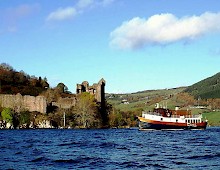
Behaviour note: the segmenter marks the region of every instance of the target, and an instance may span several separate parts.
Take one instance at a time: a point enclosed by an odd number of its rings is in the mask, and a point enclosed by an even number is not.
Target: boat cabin
[[[192,115],[190,110],[173,110],[161,108],[155,108],[153,111],[153,112],[158,113],[162,116],[165,117],[181,117],[179,116],[190,117]]]

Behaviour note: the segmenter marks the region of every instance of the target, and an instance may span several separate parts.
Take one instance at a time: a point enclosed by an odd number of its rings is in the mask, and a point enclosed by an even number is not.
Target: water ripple
[[[104,169],[164,169],[219,169],[220,165],[220,141],[219,137],[220,128],[209,128],[204,131],[151,131],[147,132],[143,131],[124,129],[81,130],[14,130],[8,131],[4,130],[0,131],[0,154],[1,158],[0,165],[1,169]]]

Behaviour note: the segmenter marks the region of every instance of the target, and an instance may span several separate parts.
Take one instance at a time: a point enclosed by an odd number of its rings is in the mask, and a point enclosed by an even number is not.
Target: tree
[[[1,63],[0,65],[0,69],[3,69],[9,71],[13,71],[14,70],[13,67],[6,63]]]
[[[98,113],[98,109],[94,96],[86,92],[82,93],[77,96],[77,100],[76,105],[74,108],[76,116],[76,121],[79,126],[84,128],[99,127],[101,123],[101,117],[99,111]]]
[[[55,90],[59,93],[60,93],[60,94],[65,92],[65,88],[66,86],[62,83],[60,83],[56,86]]]
[[[220,109],[220,98],[215,98],[217,99],[209,99],[208,98],[207,103],[212,110],[219,109]]]
[[[47,81],[47,80],[46,76],[42,81],[41,79],[41,85],[42,87],[47,89],[48,87],[49,89],[49,85]]]
[[[118,127],[118,121],[116,112],[118,112],[114,109],[112,109],[109,115],[109,126],[112,127]]]
[[[185,93],[180,93],[176,95],[176,101],[177,103],[181,103],[182,104],[181,107],[192,105],[195,105],[196,103],[196,102],[193,96],[188,93],[184,92]]]
[[[2,119],[6,121],[8,123],[13,123],[13,114],[14,114],[12,110],[9,108],[4,108],[2,112],[1,113]]]
[[[26,111],[24,111],[20,113],[19,120],[20,125],[26,124],[27,125],[31,124],[30,123],[30,112]]]

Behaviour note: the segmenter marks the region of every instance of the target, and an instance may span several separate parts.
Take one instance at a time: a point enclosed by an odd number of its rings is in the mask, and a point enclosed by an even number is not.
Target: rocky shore
[[[13,127],[15,126],[11,123],[7,123],[7,122],[3,120],[1,121],[0,122],[0,129],[34,129],[38,128],[36,129],[41,128],[57,128],[53,126],[52,126],[50,121],[46,120],[43,120],[43,121],[36,124],[35,124],[32,122],[29,123],[31,124],[24,124],[17,127]]]

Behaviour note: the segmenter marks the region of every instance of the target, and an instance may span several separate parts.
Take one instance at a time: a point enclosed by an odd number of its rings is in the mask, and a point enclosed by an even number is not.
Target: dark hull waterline
[[[150,129],[155,130],[194,130],[199,129],[197,130],[202,129],[200,130],[206,129],[206,124],[204,123],[205,124],[201,126],[200,124],[200,126],[194,125],[190,126],[184,125],[185,126],[180,125],[176,125],[162,124],[158,124],[143,122],[139,122],[139,129],[142,130],[146,130]]]

